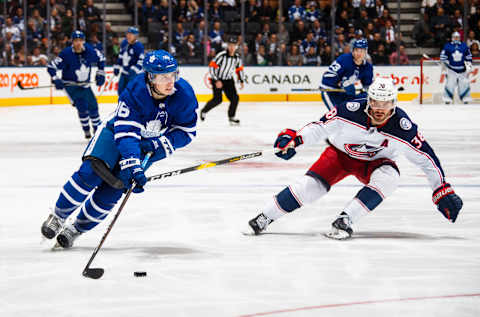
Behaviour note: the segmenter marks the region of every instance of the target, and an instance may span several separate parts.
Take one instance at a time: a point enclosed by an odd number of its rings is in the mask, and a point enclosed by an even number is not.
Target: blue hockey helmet
[[[368,49],[368,43],[366,39],[362,38],[355,40],[353,44],[353,49],[357,48]]]
[[[137,27],[132,26],[128,28],[126,33],[130,33],[136,35],[140,34],[139,33],[139,31]]]
[[[163,78],[167,78],[167,74],[171,74],[174,76],[169,78],[174,78],[175,82],[178,78],[178,62],[171,54],[166,51],[162,50],[154,50],[156,51],[151,51],[146,54],[143,61],[143,70],[147,73],[149,81],[153,83]],[[163,76],[156,76],[161,75]]]
[[[77,38],[85,40],[85,35],[82,31],[78,30],[76,30],[72,32],[71,37],[72,41]]]

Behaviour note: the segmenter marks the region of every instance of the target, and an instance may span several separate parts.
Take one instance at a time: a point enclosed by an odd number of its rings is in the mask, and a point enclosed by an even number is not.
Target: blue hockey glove
[[[437,209],[450,221],[454,223],[463,205],[461,198],[457,195],[455,193],[453,189],[449,183],[444,183],[438,188],[433,192],[432,198],[433,202],[437,205]]]
[[[105,72],[102,70],[98,70],[96,73],[95,79],[97,87],[98,86],[102,86],[105,82]]]
[[[293,157],[296,153],[295,148],[301,144],[303,144],[303,140],[301,136],[296,134],[298,133],[294,130],[290,129],[286,129],[281,131],[278,135],[276,140],[274,144],[275,151],[275,155],[283,159],[288,160]]]
[[[124,159],[119,162],[120,168],[119,172],[118,177],[123,183],[125,188],[129,189],[133,181],[135,181],[136,186],[133,191],[136,193],[142,192],[144,191],[143,187],[146,183],[147,179],[144,173],[144,169],[141,166],[140,159],[131,157],[133,158]]]
[[[59,90],[60,90],[64,89],[64,84],[63,80],[56,78],[58,79],[54,79],[53,82],[55,86],[56,89]]]
[[[352,85],[344,86],[344,90],[345,90],[347,96],[351,97],[355,97],[356,93],[354,84],[350,84]]]
[[[173,154],[173,149],[169,141],[166,137],[163,136],[158,138],[150,138],[142,139],[140,143],[140,148],[141,146],[142,151],[146,153],[150,152],[154,153],[150,159],[151,162],[157,161]]]
[[[114,76],[118,76],[120,73],[120,66],[119,68],[116,64],[114,67],[113,74],[114,72]]]

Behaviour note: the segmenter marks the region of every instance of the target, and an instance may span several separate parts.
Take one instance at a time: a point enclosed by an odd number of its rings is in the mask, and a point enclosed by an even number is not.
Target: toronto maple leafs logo
[[[348,154],[352,157],[359,158],[371,158],[378,154],[380,151],[384,149],[384,147],[373,146],[365,144],[345,144],[344,147],[347,153]]]
[[[165,132],[167,123],[168,113],[164,110],[165,108],[160,107],[160,109],[157,114],[155,120],[148,121],[146,124],[146,128],[141,130],[141,134],[143,138],[159,137]]]

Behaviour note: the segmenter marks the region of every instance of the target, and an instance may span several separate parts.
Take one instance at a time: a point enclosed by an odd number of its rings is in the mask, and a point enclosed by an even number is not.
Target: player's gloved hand
[[[352,84],[350,85],[344,86],[344,90],[345,90],[347,96],[351,97],[355,97],[356,93],[354,84]]]
[[[467,62],[469,61],[465,62],[465,64],[466,72],[469,73],[471,72],[473,67],[471,62]]]
[[[293,157],[296,153],[295,148],[301,144],[303,144],[303,140],[301,136],[296,134],[298,133],[294,130],[290,129],[283,129],[278,135],[276,140],[274,144],[275,151],[275,155],[283,159],[288,160]]]
[[[132,157],[133,158],[123,159],[119,162],[120,168],[119,172],[118,177],[123,183],[125,188],[130,188],[133,180],[136,185],[133,191],[136,193],[144,192],[143,186],[147,183],[147,179],[144,173],[144,169],[141,166],[140,159]]]
[[[437,205],[437,209],[450,221],[454,223],[463,205],[461,198],[457,195],[455,193],[453,189],[449,183],[444,183],[434,191],[432,197],[433,202]]]
[[[54,79],[53,82],[55,86],[56,89],[59,90],[60,90],[64,89],[64,84],[63,80],[56,78],[58,79]]]
[[[102,86],[105,82],[105,72],[102,70],[98,70],[96,73],[95,79],[97,87],[98,86]]]
[[[115,65],[113,70],[114,76],[118,76],[120,73],[120,67],[117,65]]]
[[[173,150],[166,137],[162,136],[163,137],[148,138],[140,140],[140,146],[141,150],[145,153],[152,152],[153,154],[149,160],[149,164],[155,162],[173,154]]]

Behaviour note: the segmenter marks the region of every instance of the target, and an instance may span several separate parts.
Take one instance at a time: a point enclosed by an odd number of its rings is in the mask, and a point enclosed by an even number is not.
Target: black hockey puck
[[[143,277],[147,276],[147,273],[146,272],[142,272],[136,271],[138,272],[134,272],[134,276],[137,277]]]

